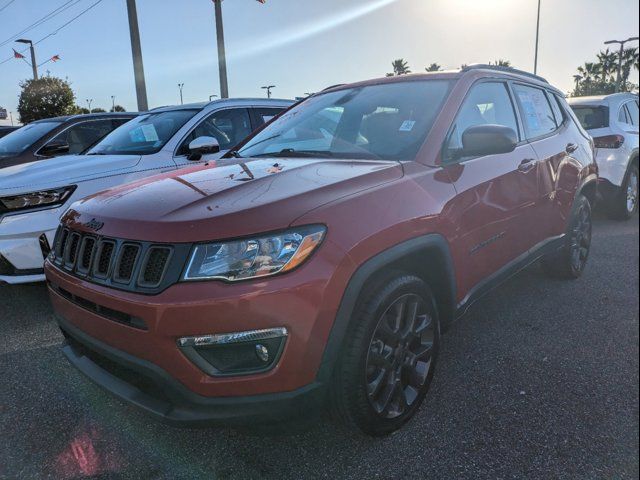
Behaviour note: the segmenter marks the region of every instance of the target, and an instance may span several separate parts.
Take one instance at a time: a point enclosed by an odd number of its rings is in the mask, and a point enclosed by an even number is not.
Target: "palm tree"
[[[434,72],[441,71],[442,69],[442,68],[439,64],[435,63],[433,63],[424,69],[428,72]]]
[[[614,75],[617,70],[617,55],[615,52],[611,52],[608,48],[604,51],[601,51],[597,56],[599,63],[600,67],[601,81],[606,81],[610,76]]]
[[[589,83],[593,82],[595,78],[599,75],[600,71],[600,66],[593,62],[585,62],[584,66],[578,67],[578,72],[582,75],[584,83]]]
[[[387,74],[387,76],[397,76],[411,73],[408,63],[404,59],[400,58],[395,60],[392,62],[393,72],[392,74]]]
[[[493,63],[493,65],[503,67],[511,67],[511,63],[509,60],[499,59]],[[489,61],[489,65],[492,65],[491,61],[490,63]]]
[[[638,69],[638,48],[628,48],[623,51],[622,60],[622,77],[621,81],[623,88],[628,81],[632,68]]]
[[[581,81],[583,77],[579,74],[574,74],[573,77],[575,84],[575,93],[577,94],[579,87],[580,81]]]

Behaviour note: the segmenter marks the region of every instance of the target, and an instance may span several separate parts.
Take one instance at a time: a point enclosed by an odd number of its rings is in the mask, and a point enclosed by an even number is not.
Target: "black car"
[[[0,168],[71,154],[80,154],[99,141],[112,131],[138,115],[137,113],[117,112],[119,113],[99,113],[75,115],[58,117],[36,121],[28,124],[7,135],[0,139]]]
[[[20,128],[19,126],[0,126],[0,138],[1,138],[16,130]]]

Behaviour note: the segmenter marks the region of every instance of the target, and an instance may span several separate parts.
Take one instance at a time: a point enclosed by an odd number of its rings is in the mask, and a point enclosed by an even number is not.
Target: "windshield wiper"
[[[328,151],[306,150],[296,150],[292,148],[285,148],[279,152],[265,153],[254,156],[257,157],[305,157],[314,158],[316,157],[331,158],[334,156],[332,152]]]
[[[244,158],[242,155],[241,156],[237,150],[232,150],[228,152],[227,151],[227,156],[228,155],[234,158]]]

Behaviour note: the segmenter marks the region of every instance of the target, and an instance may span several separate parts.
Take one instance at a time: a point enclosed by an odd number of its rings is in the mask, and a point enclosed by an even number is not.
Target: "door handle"
[[[578,145],[573,143],[569,143],[566,147],[566,153],[570,154],[574,152],[578,149]]]
[[[523,173],[526,173],[533,169],[537,163],[537,160],[533,159],[524,159],[519,165],[517,170]]]

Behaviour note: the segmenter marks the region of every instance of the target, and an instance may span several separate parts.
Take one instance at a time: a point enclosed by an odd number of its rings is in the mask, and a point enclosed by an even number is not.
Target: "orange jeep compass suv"
[[[591,238],[591,207],[596,195],[597,170],[592,143],[559,92],[540,77],[509,69],[473,65],[461,71],[386,78],[333,87],[289,109],[215,163],[199,165],[106,191],[75,203],[64,216],[45,267],[51,296],[66,343],[63,349],[70,361],[93,381],[122,398],[167,420],[190,424],[265,422],[308,413],[329,403],[344,421],[374,436],[396,431],[417,412],[433,377],[442,329],[462,314],[478,297],[518,270],[538,260],[549,273],[566,278],[580,277],[588,258]],[[195,139],[193,149],[198,158],[217,150],[211,139]]]

